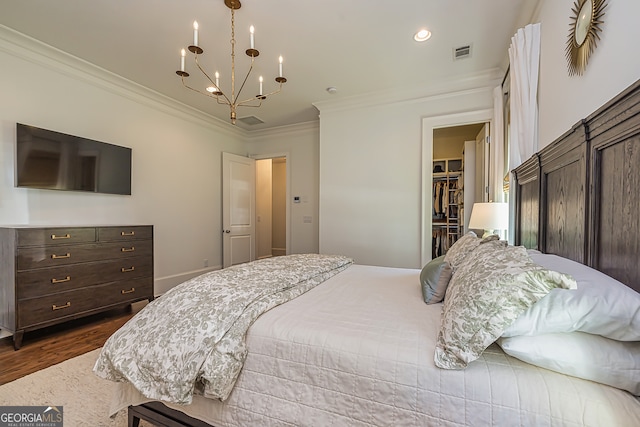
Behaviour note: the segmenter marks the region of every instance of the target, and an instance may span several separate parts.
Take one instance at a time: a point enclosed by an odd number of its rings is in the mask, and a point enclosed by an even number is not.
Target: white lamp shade
[[[471,214],[468,226],[469,229],[496,230],[500,230],[507,229],[509,220],[508,203],[489,202],[491,203],[474,203]]]

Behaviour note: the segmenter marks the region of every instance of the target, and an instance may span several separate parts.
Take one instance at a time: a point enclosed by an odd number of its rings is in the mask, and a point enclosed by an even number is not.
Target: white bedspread
[[[455,371],[438,369],[433,362],[434,347],[439,326],[441,304],[427,305],[423,302],[418,278],[421,271],[354,265],[303,295],[262,315],[249,330],[247,340],[249,354],[233,391],[225,402],[195,396],[193,404],[186,406],[168,405],[219,427],[236,426],[471,426],[640,426],[640,402],[630,394],[614,388],[541,369],[507,356],[494,344],[465,370]],[[125,383],[112,403],[113,412],[147,400]]]

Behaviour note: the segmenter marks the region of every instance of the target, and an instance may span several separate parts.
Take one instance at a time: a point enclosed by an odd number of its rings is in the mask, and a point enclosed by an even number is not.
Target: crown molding
[[[250,143],[259,142],[260,139],[277,136],[289,136],[299,134],[314,132],[319,132],[320,125],[318,120],[276,127],[269,128],[261,130],[251,131],[246,137],[246,141]]]
[[[0,24],[0,50],[13,56],[75,79],[92,85],[106,91],[136,102],[146,106],[204,127],[236,137],[246,138],[247,132],[219,119],[153,90],[68,53]]]
[[[498,67],[459,78],[438,80],[437,84],[432,83],[419,87],[408,87],[387,92],[383,91],[333,100],[321,101],[312,104],[322,112],[339,111],[387,105],[423,102],[427,99],[434,99],[452,96],[459,93],[482,91],[490,89],[500,84],[504,73]]]

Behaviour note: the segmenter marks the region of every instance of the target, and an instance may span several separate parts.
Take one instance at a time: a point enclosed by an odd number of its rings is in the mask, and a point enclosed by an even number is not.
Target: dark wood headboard
[[[611,276],[640,292],[640,84],[639,80],[529,159],[513,171],[515,176],[516,212],[515,244],[554,254],[586,264]]]

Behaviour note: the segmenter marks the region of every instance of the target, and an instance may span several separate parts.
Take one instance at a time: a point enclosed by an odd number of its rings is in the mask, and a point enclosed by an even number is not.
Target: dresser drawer
[[[18,247],[44,245],[61,245],[73,243],[84,243],[96,241],[96,232],[95,228],[72,228],[57,227],[53,228],[38,228],[30,229],[28,228],[18,229],[17,236],[17,243]]]
[[[151,276],[153,267],[151,257],[130,257],[125,259],[86,263],[18,272],[16,276],[17,292],[17,299],[35,298],[54,293],[67,291],[93,285],[116,281],[128,280],[135,278]]]
[[[40,298],[18,301],[18,328],[25,328],[67,317],[74,316],[97,309],[137,300],[152,296],[153,279],[149,277],[140,279],[114,283],[80,289],[49,295]]]
[[[99,256],[103,259],[119,259],[134,256],[143,256],[152,257],[153,253],[153,240],[139,240],[137,241],[132,241],[128,242],[126,241],[118,242],[100,243]]]
[[[98,247],[95,243],[90,244],[61,245],[19,248],[17,251],[17,270],[19,271],[32,269],[58,266],[92,261],[101,259],[97,251]]]
[[[151,239],[153,236],[153,226],[131,226],[127,227],[123,226],[114,226],[112,227],[98,227],[97,232],[98,240],[102,242],[111,241],[125,241],[143,239]]]
[[[17,267],[18,271],[41,268],[51,267],[87,262],[130,257],[134,255],[143,256],[150,256],[153,252],[153,243],[149,240],[144,241],[101,243],[70,245],[19,248],[17,252]]]

